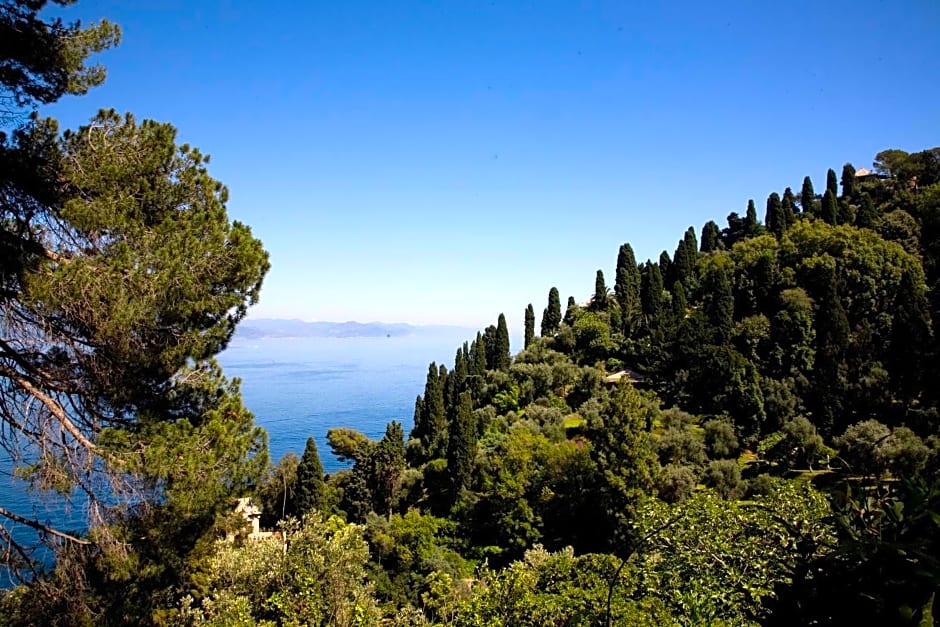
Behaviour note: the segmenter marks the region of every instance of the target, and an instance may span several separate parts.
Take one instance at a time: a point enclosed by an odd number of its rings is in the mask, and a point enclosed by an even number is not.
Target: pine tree
[[[508,371],[511,363],[511,355],[509,334],[505,317],[503,313],[499,314],[496,330],[495,357],[495,369],[504,371]]]
[[[853,199],[856,194],[856,189],[857,185],[856,180],[856,171],[851,163],[846,163],[843,167],[841,176],[842,196],[846,199]]]
[[[549,292],[548,301],[548,305],[543,314],[541,325],[541,336],[546,337],[551,337],[558,331],[562,318],[560,299],[559,293],[556,287],[552,287]]]
[[[839,205],[836,196],[831,190],[827,190],[823,198],[820,213],[820,217],[827,223],[833,225],[837,225],[839,221]]]
[[[535,326],[535,316],[532,304],[530,303],[525,310],[524,329],[524,348],[528,348],[534,340]]]
[[[591,302],[591,311],[602,311],[606,310],[607,304],[607,289],[604,276],[602,270],[598,269],[596,274],[594,295]]]
[[[830,168],[827,172],[827,192],[831,191],[838,198],[838,181],[837,176],[834,170]]]
[[[714,221],[710,220],[702,227],[701,244],[701,253],[707,253],[722,249],[721,235],[719,227]]]
[[[800,203],[802,212],[807,215],[814,216],[817,214],[817,208],[816,197],[812,182],[809,176],[805,176],[802,186]]]
[[[775,191],[769,196],[767,201],[765,222],[769,230],[780,240],[787,227],[787,218],[780,197]]]
[[[289,514],[299,518],[313,510],[322,511],[326,505],[326,485],[324,479],[324,472],[315,441],[312,437],[308,437],[304,451],[297,469],[297,479],[293,502],[288,509]]]
[[[632,247],[627,243],[621,245],[618,255],[615,283],[615,294],[621,310],[622,330],[625,337],[629,337],[636,321],[642,312],[640,300],[640,275]]]

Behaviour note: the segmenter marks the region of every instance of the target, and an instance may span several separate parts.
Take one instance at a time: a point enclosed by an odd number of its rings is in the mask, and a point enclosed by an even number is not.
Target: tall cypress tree
[[[574,324],[574,320],[579,308],[573,296],[569,296],[567,300],[566,308],[563,320],[565,324],[570,326]]]
[[[787,220],[780,197],[775,191],[767,199],[765,223],[770,231],[780,240],[787,227]]]
[[[798,212],[795,201],[795,198],[791,188],[787,187],[784,191],[781,203],[788,227],[794,225],[798,217]]]
[[[486,358],[486,368],[490,370],[497,370],[497,328],[493,325],[489,325],[484,329],[483,338],[483,342]]]
[[[702,227],[701,244],[701,253],[707,253],[719,250],[722,246],[720,229],[714,221],[710,220]]]
[[[637,319],[641,313],[640,292],[640,276],[632,247],[628,242],[620,246],[618,256],[615,283],[615,294],[621,310],[622,330],[625,337],[629,336]]]
[[[445,377],[441,377],[441,371],[433,361],[429,367],[425,389],[424,399],[425,413],[423,423],[426,429],[423,439],[428,459],[435,459],[443,456],[446,449],[447,431],[446,411],[444,397],[444,385]]]
[[[495,360],[495,369],[504,371],[508,371],[511,363],[510,341],[505,315],[500,312],[496,329]]]
[[[855,217],[855,227],[873,229],[877,226],[879,216],[878,212],[869,194],[863,192],[860,196],[860,207]]]
[[[681,282],[676,282],[673,287],[672,294],[672,311],[674,322],[677,326],[685,317],[687,312],[687,302],[684,289]]]
[[[606,309],[607,305],[607,289],[604,276],[602,270],[598,269],[596,273],[594,297],[591,302],[591,309],[594,311],[602,311]]]
[[[838,181],[837,176],[834,170],[830,168],[827,172],[827,186],[826,188],[827,192],[831,191],[838,198]]]
[[[816,426],[823,434],[830,435],[841,432],[841,424],[837,425],[837,418],[842,416],[843,401],[846,391],[844,371],[845,354],[850,338],[850,329],[846,313],[840,299],[835,264],[831,257],[827,259],[828,263],[820,263],[815,270],[815,287],[817,308],[816,319],[816,331],[817,347],[813,381],[815,390],[815,405]],[[833,195],[827,189],[827,196]]]
[[[549,292],[548,301],[548,306],[544,311],[541,326],[541,336],[546,337],[552,336],[558,331],[562,318],[560,299],[559,293],[556,287],[552,287]]]
[[[533,306],[530,302],[525,310],[524,327],[524,348],[528,348],[534,340],[535,326],[535,316]]]
[[[733,326],[734,302],[730,278],[724,264],[719,264],[710,269],[705,275],[702,286],[703,292],[703,314],[708,325],[711,330],[714,344],[721,345],[726,344],[730,339]]]
[[[651,328],[657,326],[662,317],[663,283],[662,275],[657,264],[648,262],[644,269],[641,295],[643,311],[647,320],[647,326]]]
[[[472,400],[468,393],[462,393],[459,398],[455,421],[452,425],[452,432],[447,451],[447,466],[454,498],[461,490],[469,486],[472,478],[473,463],[476,453],[478,436],[476,422],[472,407]]]
[[[322,511],[326,505],[326,485],[324,481],[324,471],[314,438],[308,437],[304,451],[297,469],[297,482],[292,505],[288,510],[289,514],[299,518],[313,510]]]
[[[485,344],[481,333],[477,332],[476,339],[472,342],[470,350],[470,358],[468,368],[469,374],[473,376],[481,376],[485,374],[486,366],[486,357]]]
[[[672,258],[665,250],[661,252],[658,263],[658,269],[662,280],[671,275],[672,271]]]
[[[803,181],[800,200],[801,208],[803,213],[814,217],[817,213],[816,198],[814,188],[811,180],[809,176],[805,176]]]
[[[831,190],[827,190],[823,198],[820,212],[820,216],[827,224],[836,225],[839,221],[839,207],[837,197]]]
[[[762,230],[757,215],[756,207],[753,199],[749,199],[744,220],[744,234],[745,238],[751,238],[760,235]]]
[[[403,431],[400,423],[393,421],[387,424],[386,433],[371,456],[371,471],[370,487],[373,500],[373,511],[386,515],[387,519],[391,518],[396,494],[400,485],[401,477],[405,469]]]
[[[846,163],[843,167],[841,177],[842,194],[844,199],[851,199],[855,197],[856,193],[856,171],[854,167],[851,163]]]

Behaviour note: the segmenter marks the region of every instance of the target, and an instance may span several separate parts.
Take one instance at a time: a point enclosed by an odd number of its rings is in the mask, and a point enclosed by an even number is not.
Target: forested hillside
[[[807,176],[798,195],[789,188],[768,197],[763,222],[750,201],[743,217],[731,212],[723,229],[713,220],[684,234],[673,253],[638,264],[628,243],[618,251],[612,290],[598,270],[593,296],[583,305],[550,289],[537,337],[535,307],[524,311],[525,349],[512,357],[505,315],[455,351],[454,364],[430,364],[424,394],[416,399],[413,428],[408,435],[393,421],[380,442],[348,429],[333,429],[327,436],[334,453],[352,462],[352,468],[324,478],[313,439],[300,459],[289,455],[273,468],[255,493],[272,527],[286,513],[295,539],[283,556],[260,542],[222,548],[206,572],[206,587],[185,600],[178,618],[193,623],[241,620],[351,624],[432,624],[461,625],[930,624],[938,577],[940,500],[935,333],[940,215],[940,148],[912,154],[890,149],[875,156],[874,171],[829,170],[824,194],[817,194]]]
[[[612,287],[599,269],[586,302],[550,289],[540,321],[532,304],[522,313],[525,347],[512,356],[506,315],[456,349],[453,364],[430,363],[410,433],[394,420],[378,442],[346,427],[329,431],[330,447],[350,468],[326,476],[312,436],[302,453],[269,463],[265,436],[214,359],[257,298],[269,264],[266,252],[247,226],[227,217],[228,190],[208,173],[208,157],[178,139],[171,125],[102,110],[75,131],[64,131],[37,109],[101,84],[105,71],[89,59],[119,42],[119,29],[105,20],[85,26],[43,16],[48,0],[0,0],[0,320],[0,444],[8,473],[28,487],[30,496],[51,496],[79,521],[68,528],[0,503],[0,555],[10,585],[0,593],[0,625],[554,625],[933,625],[940,577],[940,400],[937,326],[940,322],[940,147],[913,153],[885,149],[868,169],[830,170],[818,194],[810,178],[769,196],[762,220],[755,205],[683,234],[673,252],[639,264],[628,242],[617,251]],[[257,534],[240,512],[252,515],[260,505]]]

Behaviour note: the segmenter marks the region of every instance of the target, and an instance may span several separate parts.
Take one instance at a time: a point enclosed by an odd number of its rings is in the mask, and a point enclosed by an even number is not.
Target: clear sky
[[[551,285],[582,302],[593,292],[595,271],[602,268],[611,286],[618,245],[630,241],[640,261],[674,249],[685,228],[745,210],[747,198],[755,198],[762,218],[766,195],[790,185],[797,192],[805,174],[824,188],[826,168],[870,167],[873,156],[886,147],[914,151],[940,144],[940,2],[933,0],[887,1],[591,2],[574,0],[391,2],[199,0],[82,0],[62,15],[90,20],[105,17],[123,26],[123,44],[100,57],[110,70],[107,83],[84,97],[67,99],[44,111],[75,127],[104,106],[175,124],[181,139],[212,155],[211,173],[231,188],[230,216],[249,224],[271,254],[272,267],[252,317],[488,325],[503,311],[514,334],[521,330],[524,306],[532,301],[539,319]]]

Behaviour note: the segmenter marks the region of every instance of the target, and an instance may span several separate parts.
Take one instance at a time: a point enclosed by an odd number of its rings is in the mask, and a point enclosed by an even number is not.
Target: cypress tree
[[[604,276],[602,270],[598,269],[596,273],[594,297],[591,302],[591,309],[594,311],[602,311],[606,309],[607,303],[607,289]]]
[[[396,494],[400,485],[401,476],[405,469],[404,433],[400,423],[393,421],[387,425],[385,435],[379,443],[371,457],[372,476],[370,483],[374,512],[385,514],[389,520],[393,512],[393,506]]]
[[[672,270],[672,260],[669,254],[665,250],[661,252],[659,259],[658,268],[661,279],[665,280],[666,277],[671,276]]]
[[[703,280],[703,312],[707,323],[712,332],[714,344],[721,345],[726,344],[730,339],[733,326],[734,300],[729,276],[724,264],[719,264],[710,269],[706,274]]]
[[[446,410],[444,400],[444,379],[441,375],[441,371],[433,361],[429,367],[425,389],[424,399],[425,413],[422,421],[426,429],[423,439],[428,459],[433,459],[442,457],[446,449],[447,432]]]
[[[809,176],[805,176],[803,182],[801,192],[801,198],[800,202],[802,211],[805,214],[813,216],[817,215],[816,199],[813,185]]]
[[[839,208],[838,201],[835,194],[831,190],[827,190],[823,198],[820,212],[820,216],[827,224],[836,225],[839,221]]]
[[[750,238],[755,237],[761,234],[762,229],[757,217],[756,207],[753,199],[749,199],[744,220],[744,234],[745,238]]]
[[[618,256],[615,283],[615,294],[621,310],[622,328],[625,337],[629,337],[635,321],[641,313],[640,294],[640,275],[631,244],[626,243],[620,246]]]
[[[505,317],[503,313],[499,314],[496,330],[495,349],[495,369],[504,371],[508,371],[511,363],[510,340]]]
[[[426,418],[426,410],[423,397],[419,394],[416,398],[413,420],[413,427],[409,435],[409,443],[407,451],[409,462],[416,467],[427,460],[425,445],[425,436],[427,429],[424,422]]]
[[[481,333],[477,331],[476,339],[472,342],[470,350],[470,358],[468,368],[469,374],[473,376],[484,376],[486,368],[486,357],[485,344]]]
[[[817,401],[815,411],[818,418],[816,425],[823,434],[830,435],[841,431],[836,426],[836,418],[842,415],[843,399],[845,394],[844,359],[845,352],[849,344],[850,330],[846,313],[839,296],[834,259],[828,258],[829,263],[818,264],[816,271],[816,289],[817,297],[816,332],[817,348],[814,372],[815,397]],[[827,189],[827,196],[833,195]]]
[[[687,287],[691,286],[695,271],[695,263],[698,246],[693,227],[689,227],[684,236],[678,245],[668,274],[666,278],[670,285],[678,281],[682,282]]]
[[[929,307],[923,286],[919,286],[915,283],[912,271],[905,271],[902,276],[895,298],[894,309],[895,313],[890,337],[891,349],[889,355],[889,365],[891,369],[891,376],[899,397],[907,403],[913,401],[922,386],[926,354],[932,344],[932,334]]]
[[[787,220],[780,197],[775,191],[767,199],[765,223],[770,231],[780,240],[787,227]]]
[[[672,294],[672,311],[675,324],[677,325],[685,318],[687,311],[687,302],[684,289],[681,282],[676,282],[673,287]]]
[[[528,348],[534,339],[535,328],[535,316],[532,304],[530,303],[525,310],[524,327],[524,348]]]
[[[452,426],[452,433],[447,451],[447,466],[454,497],[463,489],[469,487],[472,477],[473,463],[476,453],[478,436],[476,422],[472,407],[472,400],[468,393],[462,393],[459,398],[455,421]]]
[[[497,369],[497,328],[493,325],[489,325],[484,329],[483,338],[483,342],[486,358],[486,369],[493,370]]]
[[[856,193],[856,171],[854,167],[851,163],[846,163],[843,167],[841,177],[842,194],[844,199],[850,199],[855,197]]]
[[[702,227],[701,244],[701,253],[708,253],[718,250],[722,247],[720,230],[718,226],[714,221],[710,220]]]
[[[313,510],[321,511],[325,508],[326,502],[325,495],[326,487],[323,468],[314,438],[308,437],[304,451],[297,469],[297,482],[292,506],[288,510],[290,514],[298,518]]]
[[[877,226],[879,215],[869,194],[863,192],[860,197],[860,207],[855,217],[855,225],[860,228],[864,228],[873,229]]]
[[[838,181],[837,176],[834,170],[830,168],[827,172],[827,185],[826,189],[828,193],[830,191],[838,198]]]
[[[656,326],[662,315],[663,283],[662,275],[658,265],[653,263],[648,262],[644,269],[641,295],[643,311],[647,319],[647,324],[650,328]]]
[[[563,322],[570,326],[574,324],[574,320],[579,308],[573,296],[568,296],[567,303],[564,317]]]
[[[548,306],[544,311],[541,326],[541,336],[546,337],[552,336],[558,331],[562,318],[559,292],[556,287],[552,287],[549,292],[548,301]]]
[[[791,188],[787,187],[784,192],[781,203],[788,227],[794,225],[798,217],[798,212],[795,201],[795,198]]]

